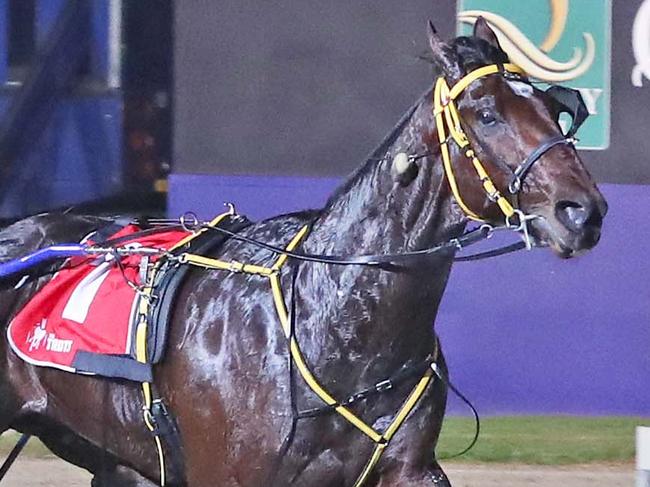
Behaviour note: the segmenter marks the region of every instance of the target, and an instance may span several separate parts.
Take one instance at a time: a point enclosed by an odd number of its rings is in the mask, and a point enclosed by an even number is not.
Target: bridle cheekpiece
[[[527,215],[499,191],[483,164],[477,156],[461,124],[461,117],[454,101],[475,81],[490,75],[497,74],[518,79],[524,72],[518,65],[509,64],[493,64],[473,70],[450,87],[443,75],[437,79],[434,90],[433,111],[445,173],[456,202],[469,219],[485,223],[486,219],[470,208],[462,197],[457,181],[451,159],[449,144],[452,140],[471,162],[489,200],[496,203],[504,216],[507,227],[522,234],[529,249],[531,245],[527,223],[538,217],[534,215]],[[546,91],[562,108],[558,111],[570,113],[573,123],[567,134],[557,134],[541,144],[509,175],[508,193],[516,196],[522,188],[522,181],[535,162],[556,145],[573,145],[576,141],[574,134],[589,115],[579,91],[559,86],[552,86]]]

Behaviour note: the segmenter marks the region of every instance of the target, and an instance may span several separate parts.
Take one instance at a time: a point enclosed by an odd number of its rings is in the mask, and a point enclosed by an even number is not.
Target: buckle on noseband
[[[522,180],[520,176],[522,171],[519,170],[524,166],[519,166],[514,172],[510,182],[509,181],[508,189],[509,193],[514,195],[520,191],[522,183]]]

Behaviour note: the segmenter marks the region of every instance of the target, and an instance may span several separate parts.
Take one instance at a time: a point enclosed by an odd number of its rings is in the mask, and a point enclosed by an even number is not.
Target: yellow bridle
[[[460,192],[453,168],[448,144],[452,139],[471,161],[476,172],[489,199],[497,203],[507,222],[517,213],[510,202],[499,191],[475,153],[461,125],[460,115],[454,101],[475,81],[483,77],[501,72],[524,73],[521,68],[513,64],[505,64],[503,65],[489,65],[472,71],[450,88],[444,77],[438,78],[435,87],[433,109],[445,173],[456,201],[468,218],[476,221],[485,222],[483,218],[466,204]]]

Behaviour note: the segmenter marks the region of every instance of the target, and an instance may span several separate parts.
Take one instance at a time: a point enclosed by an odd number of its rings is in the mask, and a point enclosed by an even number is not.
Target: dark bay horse
[[[471,146],[454,143],[452,134],[441,135],[434,116],[443,116],[434,104],[435,90],[428,90],[369,159],[333,194],[323,209],[275,217],[248,227],[241,234],[283,248],[306,223],[312,228],[299,247],[303,253],[333,255],[398,254],[431,247],[461,236],[468,222],[468,211],[493,225],[504,226],[503,207],[516,206],[519,217],[531,216],[523,225],[533,246],[548,246],[561,257],[571,257],[596,245],[607,206],[572,145],[562,141],[553,98],[502,67],[509,62],[486,22],[478,20],[473,35],[443,43],[431,27],[429,36],[435,67],[450,87],[483,66],[497,66],[497,71],[474,78],[455,97],[460,119]],[[155,369],[155,384],[175,416],[182,436],[186,478],[170,478],[170,484],[209,487],[315,486],[334,487],[353,486],[376,445],[336,413],[301,419],[292,435],[293,408],[308,409],[323,405],[299,377],[291,382],[286,339],[279,324],[267,280],[253,274],[193,269],[181,288],[175,305],[166,359]],[[398,272],[356,265],[344,266],[289,260],[281,274],[281,283],[290,300],[296,337],[311,371],[335,398],[342,398],[377,383],[412,364],[423,362],[437,348],[433,324],[455,255],[448,252],[413,261]],[[94,473],[93,486],[151,486],[160,481],[153,441],[141,420],[142,399],[138,385],[29,366],[12,353],[4,339],[0,343],[0,432],[10,428],[39,436],[57,455]],[[445,408],[446,386],[434,378],[364,485],[380,487],[450,485],[434,456]],[[26,219],[0,231],[0,258],[6,260],[55,242],[72,241],[102,224],[97,218],[49,214]],[[418,379],[413,377],[380,394],[354,404],[350,409],[379,431],[390,423]],[[231,238],[219,251],[219,259],[269,265],[276,257],[270,251]],[[0,295],[0,311],[7,321],[45,277],[17,291],[9,289]],[[477,173],[473,158],[477,156],[502,196],[498,198]],[[521,190],[504,198],[517,168]],[[453,185],[445,171],[444,150],[453,169]],[[441,107],[449,105],[451,99],[443,93],[435,99]],[[437,367],[445,374],[443,355],[436,354]]]

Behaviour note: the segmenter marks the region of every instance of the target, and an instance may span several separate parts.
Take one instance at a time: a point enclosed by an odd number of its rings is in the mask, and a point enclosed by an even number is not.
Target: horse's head
[[[499,225],[528,226],[531,242],[536,245],[550,245],[559,256],[570,257],[593,247],[599,240],[602,221],[607,211],[607,204],[582,162],[573,145],[573,134],[587,115],[580,93],[556,86],[545,92],[535,87],[516,66],[510,65],[506,54],[501,50],[497,38],[484,19],[480,18],[475,25],[473,37],[459,37],[449,43],[443,43],[431,25],[429,38],[434,60],[442,74],[434,91],[434,111],[437,119],[434,145],[440,145],[443,157],[448,153],[446,171],[457,202],[469,217]],[[559,123],[560,112],[567,112],[572,116],[573,128],[563,132]]]

